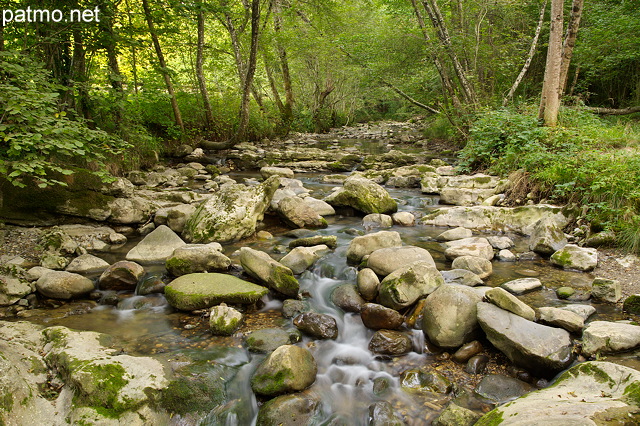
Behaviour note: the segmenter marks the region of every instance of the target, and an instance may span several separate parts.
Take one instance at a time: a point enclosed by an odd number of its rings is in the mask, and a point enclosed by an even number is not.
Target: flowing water
[[[318,233],[338,236],[338,248],[317,262],[313,268],[299,276],[301,294],[306,295],[313,311],[329,314],[337,320],[339,334],[336,340],[313,340],[306,338],[300,343],[311,350],[318,364],[318,375],[315,383],[307,392],[321,402],[318,424],[338,424],[361,425],[368,424],[368,408],[372,403],[382,400],[391,402],[408,424],[428,424],[453,396],[428,393],[416,394],[402,391],[399,376],[404,370],[432,365],[441,368],[461,385],[477,383],[478,379],[465,374],[459,366],[456,371],[449,370],[440,353],[429,348],[419,327],[407,331],[412,335],[414,351],[403,357],[392,358],[375,356],[367,347],[374,332],[364,327],[358,315],[341,311],[330,300],[331,290],[344,283],[355,283],[356,269],[346,264],[346,249],[354,234],[353,230],[362,230],[360,217],[339,216],[327,217],[330,226]],[[207,320],[204,316],[177,312],[168,306],[162,295],[115,294],[115,304],[84,301],[25,312],[24,318],[47,325],[63,325],[74,329],[96,331],[110,334],[122,341],[128,353],[156,357],[177,373],[183,367],[196,362],[226,371],[228,403],[215,409],[204,418],[202,424],[248,425],[254,423],[260,401],[253,394],[249,385],[251,374],[265,355],[249,353],[243,346],[243,332],[268,327],[293,328],[290,320],[283,318],[280,312],[281,301],[265,296],[258,311],[247,312],[246,322],[240,333],[230,337],[212,336],[207,329]],[[509,280],[526,276],[536,276],[544,283],[545,289],[524,296],[524,300],[533,306],[555,306],[567,303],[556,299],[554,288],[567,285],[578,288],[587,287],[594,277],[589,274],[562,271],[549,265],[547,261],[541,259],[511,263],[493,262],[494,272],[486,283],[492,287]],[[431,252],[439,269],[450,269],[450,263],[443,256],[443,247],[432,239],[446,228],[417,226],[408,228],[393,227],[402,235],[404,243],[423,247]],[[265,251],[277,258],[283,256],[274,252],[274,247],[287,244],[292,239],[285,236],[286,229],[267,218],[267,230],[274,234],[274,239],[265,241],[251,240],[225,246],[225,253],[230,256],[242,245]],[[399,201],[400,210],[425,213],[437,205],[437,197],[426,197],[416,189],[390,189],[391,195]],[[334,185],[320,183],[320,174],[298,175],[316,198],[322,198]],[[121,259],[136,241],[132,241],[116,253],[110,254],[106,260],[113,262]],[[148,275],[168,281],[161,265],[147,267]],[[600,318],[621,318],[620,313],[598,306]],[[467,398],[467,406],[478,411],[489,409],[487,405]],[[526,241],[516,235],[509,235],[523,252]],[[176,424],[190,424],[194,419],[175,417]],[[505,358],[494,354],[498,364]],[[236,175],[237,180],[254,175]],[[637,364],[637,357],[625,362]],[[381,392],[379,386],[388,388]]]

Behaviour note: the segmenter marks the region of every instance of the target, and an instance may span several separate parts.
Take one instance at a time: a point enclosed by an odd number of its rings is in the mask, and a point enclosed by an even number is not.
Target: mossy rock
[[[639,315],[640,313],[640,294],[635,294],[628,297],[624,300],[623,307],[624,311],[629,313]]]
[[[245,281],[232,275],[215,273],[197,273],[184,275],[176,279],[165,287],[165,295],[169,304],[178,309],[188,311],[207,308],[221,303],[238,304],[252,304],[268,293],[268,289],[264,287]]]

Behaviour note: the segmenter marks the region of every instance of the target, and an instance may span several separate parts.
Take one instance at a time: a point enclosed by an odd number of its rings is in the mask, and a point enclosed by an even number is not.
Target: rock
[[[240,263],[247,274],[265,283],[271,288],[285,295],[293,297],[297,297],[299,289],[299,284],[292,271],[288,268],[273,259],[266,253],[243,246],[240,250]]]
[[[142,263],[158,263],[165,262],[168,257],[170,257],[175,249],[187,245],[178,235],[165,225],[161,225],[149,234],[144,237],[136,246],[127,253],[126,260]]]
[[[64,270],[69,263],[69,260],[63,256],[57,253],[49,252],[45,252],[41,257],[40,261],[40,265],[44,268],[55,270]]]
[[[560,327],[572,333],[581,333],[584,326],[584,319],[576,313],[564,309],[549,307],[540,307],[538,310],[539,320],[544,323],[553,326]]]
[[[157,293],[164,294],[164,288],[166,287],[166,283],[162,279],[162,275],[157,274],[153,274],[143,278],[136,289],[134,294],[142,296]]]
[[[439,176],[435,173],[425,173],[422,178],[420,182],[421,192],[425,194],[439,194],[441,188]]]
[[[380,303],[385,306],[397,310],[410,306],[420,298],[432,293],[437,288],[445,282],[439,271],[428,262],[418,261],[405,266],[395,271],[384,278],[380,285],[378,298]]]
[[[406,246],[402,247],[397,247],[383,248],[373,251],[367,259],[367,267],[371,269],[377,274],[381,276],[386,276],[396,270],[404,267],[412,263],[418,262],[422,262],[431,266],[436,267],[434,260],[428,250],[414,246]]]
[[[175,249],[169,258],[164,262],[168,273],[176,277],[192,273],[219,271],[227,271],[231,265],[231,260],[221,252],[222,248],[219,243],[211,243],[209,244],[188,244]]]
[[[52,271],[41,276],[36,282],[36,288],[43,296],[58,299],[69,299],[85,295],[94,290],[94,285],[91,280],[78,274],[62,271]]]
[[[501,250],[507,249],[511,248],[515,246],[514,242],[508,237],[490,236],[486,239],[491,245],[494,249]]]
[[[256,422],[256,426],[268,426],[272,425],[293,426],[312,424],[319,410],[319,401],[304,394],[290,394],[288,395],[281,395],[266,402],[260,406]]]
[[[155,215],[154,222],[156,226],[167,225],[172,230],[177,233],[182,233],[187,222],[197,208],[192,204],[181,204],[176,206],[168,207],[158,210]]]
[[[295,228],[323,228],[327,227],[327,223],[325,219],[300,198],[296,196],[283,198],[277,205],[276,211],[286,224]]]
[[[472,272],[482,279],[489,277],[491,274],[493,269],[490,261],[484,258],[473,256],[461,256],[454,259],[452,263],[452,269],[463,269],[468,270]]]
[[[360,294],[365,300],[369,301],[373,301],[377,297],[380,281],[378,277],[373,270],[368,268],[365,268],[358,271],[357,278],[357,287]]]
[[[590,247],[600,247],[611,246],[615,244],[617,239],[616,234],[612,231],[603,231],[591,235],[586,238],[584,242],[585,246]]]
[[[640,346],[640,326],[629,324],[605,321],[592,321],[585,328],[582,335],[582,353],[587,357],[598,354],[623,352]]]
[[[102,272],[109,267],[109,263],[98,257],[94,256],[90,254],[84,254],[72,260],[67,266],[65,270],[69,272],[84,274],[88,274]]]
[[[540,424],[557,426],[572,425],[617,424],[637,423],[638,400],[635,393],[638,388],[640,375],[637,370],[608,362],[586,362],[577,365],[563,373],[551,386],[528,394],[510,403],[498,407],[481,418],[475,425],[480,426],[495,425],[509,419],[511,424],[522,423],[530,423],[532,419],[540,419]]]
[[[492,247],[489,243],[486,238],[478,237],[472,237],[459,240],[451,241],[444,243],[446,248],[445,255],[448,259],[454,259],[461,256],[474,256],[484,258],[490,261],[494,256],[494,252]]]
[[[550,255],[564,247],[568,243],[562,229],[556,221],[548,218],[543,218],[534,224],[530,237],[529,244],[529,248],[536,253],[543,255]]]
[[[362,224],[365,230],[369,230],[377,228],[389,228],[393,226],[393,220],[391,216],[384,214],[374,213],[366,215],[363,219]]]
[[[564,286],[556,289],[556,294],[559,299],[568,299],[576,293],[576,291],[573,287]]]
[[[195,273],[178,277],[165,287],[165,297],[170,305],[181,310],[190,311],[207,308],[221,303],[236,304],[253,304],[269,292],[267,288],[245,281],[231,275],[215,273]]]
[[[596,312],[596,308],[590,305],[576,304],[568,305],[559,308],[561,309],[569,311],[577,314],[582,317],[585,321],[592,315]]]
[[[520,300],[515,296],[511,294],[502,288],[497,287],[487,291],[485,294],[485,298],[494,305],[530,321],[535,321],[536,315],[534,310],[528,305]]]
[[[222,304],[211,308],[209,320],[209,328],[213,335],[219,335],[228,336],[233,334],[241,327],[243,320],[242,314],[237,310],[227,306],[224,303]]]
[[[382,355],[398,356],[409,353],[412,349],[412,345],[411,338],[406,334],[398,331],[390,330],[379,330],[374,333],[371,339],[368,347],[371,352]]]
[[[309,247],[300,246],[295,248],[281,259],[280,263],[286,267],[290,268],[293,273],[297,275],[302,273],[309,268],[326,253],[330,250],[325,244]]]
[[[383,401],[379,401],[369,406],[369,426],[402,426],[406,424],[394,411],[394,409],[390,402]]]
[[[17,277],[3,274],[0,277],[0,306],[9,306],[17,302],[22,298],[30,294],[34,291],[30,283]]]
[[[98,285],[101,290],[127,290],[132,291],[134,290],[145,273],[144,267],[134,262],[128,261],[119,261],[108,267],[102,274],[98,280]]]
[[[472,231],[466,228],[462,227],[458,227],[456,228],[447,230],[436,236],[436,241],[451,241],[472,238]]]
[[[309,310],[308,304],[300,300],[290,299],[286,299],[283,303],[282,309],[282,313],[283,317],[288,318],[292,318],[304,312]]]
[[[476,306],[482,299],[477,293],[468,287],[450,284],[443,284],[427,297],[423,312],[423,331],[430,341],[438,346],[446,348],[456,348],[476,337],[478,327]]]
[[[46,268],[40,266],[36,266],[31,268],[25,273],[25,278],[29,281],[31,282],[36,281],[42,276],[54,270]]]
[[[130,198],[116,198],[108,203],[108,207],[111,211],[111,214],[108,220],[113,223],[122,224],[138,224],[147,222],[152,214],[152,213],[157,207],[152,201],[145,198],[135,196]]]
[[[635,294],[626,298],[623,303],[623,310],[626,312],[637,315],[640,314],[640,294]]]
[[[309,196],[304,198],[303,199],[304,203],[308,205],[312,209],[320,216],[331,216],[336,214],[335,209],[329,204],[324,201]]]
[[[536,389],[529,384],[517,379],[498,374],[489,374],[483,378],[477,386],[474,391],[477,395],[494,403],[501,404],[511,401]]]
[[[343,188],[336,191],[327,197],[325,201],[335,207],[346,206],[351,207],[366,214],[375,213],[393,213],[397,211],[397,203],[392,199],[387,191],[379,185],[365,178],[358,176],[351,176],[344,181]]]
[[[459,363],[466,363],[468,360],[477,355],[483,350],[482,344],[479,341],[475,340],[464,344],[452,355],[452,360]]]
[[[334,318],[326,314],[322,314],[311,312],[303,313],[294,318],[293,323],[298,329],[304,333],[309,335],[314,338],[321,339],[336,339],[338,336],[338,329],[336,321]]]
[[[279,347],[284,345],[298,343],[301,339],[300,331],[285,330],[278,328],[264,328],[266,329],[255,330],[246,335],[245,342],[250,352],[268,353],[273,351]]]
[[[542,288],[542,284],[540,280],[536,278],[519,278],[521,279],[512,280],[504,283],[499,286],[503,288],[513,294],[520,295],[530,291],[536,290]]]
[[[503,249],[498,252],[497,256],[498,260],[505,262],[515,262],[517,259],[515,255],[509,250],[505,249]]]
[[[447,271],[441,271],[445,283],[452,284],[456,284],[465,285],[471,287],[479,285],[483,285],[482,279],[471,271],[464,269],[454,269]]]
[[[358,292],[356,286],[349,284],[342,284],[334,289],[331,294],[331,301],[339,308],[346,312],[360,313],[362,307],[366,302]]]
[[[465,368],[465,372],[472,374],[483,374],[489,361],[489,357],[485,355],[476,355],[469,359]]]
[[[572,362],[572,346],[568,331],[545,326],[534,323],[491,304],[480,302],[478,306],[478,321],[491,343],[508,357],[514,363],[542,376],[548,377],[567,367]]]
[[[306,349],[301,347],[290,345],[282,345],[275,350],[258,366],[251,379],[251,387],[254,392],[259,395],[272,396],[304,390],[315,382],[317,371],[317,366],[312,354]]]
[[[291,169],[287,168],[277,167],[263,167],[260,169],[260,173],[263,179],[267,179],[271,177],[271,176],[275,176],[293,179],[294,177],[294,173]]]
[[[573,244],[567,244],[561,249],[552,254],[550,260],[552,264],[559,266],[565,269],[577,270],[587,272],[593,270],[597,265],[598,261],[597,250],[593,248],[583,248]]]
[[[495,189],[467,188],[454,188],[446,186],[440,190],[440,203],[461,206],[471,206],[481,204],[487,199],[495,194]]]
[[[612,280],[601,278],[595,278],[592,284],[591,293],[591,297],[595,300],[608,302],[612,303],[616,303],[620,300],[622,296],[620,283],[616,280]]]
[[[473,411],[463,407],[461,407],[452,402],[451,401],[446,407],[432,423],[433,426],[473,426],[481,416]]]
[[[416,221],[415,217],[412,213],[408,212],[396,212],[392,216],[393,223],[400,226],[409,227],[415,226],[415,221]]]
[[[263,183],[252,187],[238,184],[224,185],[207,200],[200,205],[186,223],[183,235],[188,242],[205,243],[216,241],[220,243],[239,240],[255,233],[257,222],[261,221],[274,193],[280,184],[280,178],[272,176]]]
[[[429,393],[446,394],[452,391],[453,387],[449,380],[436,370],[416,369],[415,368],[404,371],[401,375],[400,380],[400,384],[403,390],[411,392],[424,393]]]
[[[358,264],[362,261],[363,257],[370,254],[376,250],[383,248],[394,247],[398,247],[402,246],[402,241],[399,233],[395,231],[380,231],[378,232],[356,237],[351,242],[347,250],[347,260],[349,264]]]
[[[400,328],[404,322],[404,318],[398,311],[373,303],[365,303],[362,307],[360,314],[364,325],[369,328],[375,330],[386,329],[391,330]]]
[[[331,236],[317,235],[308,237],[298,238],[294,240],[289,243],[289,248],[302,247],[311,247],[319,245],[325,245],[334,250],[337,246],[337,237],[332,235]]]

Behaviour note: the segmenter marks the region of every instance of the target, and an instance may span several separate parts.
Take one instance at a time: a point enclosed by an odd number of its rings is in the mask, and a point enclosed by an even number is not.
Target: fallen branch
[[[615,108],[588,107],[584,106],[583,105],[582,109],[601,115],[626,115],[635,113],[640,111],[640,106],[637,106],[617,109]]]

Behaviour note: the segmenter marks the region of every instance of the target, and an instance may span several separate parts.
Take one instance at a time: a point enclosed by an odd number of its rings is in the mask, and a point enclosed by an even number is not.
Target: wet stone
[[[542,288],[542,284],[540,280],[536,278],[521,278],[504,283],[499,286],[514,294],[518,295],[541,288]]]
[[[461,407],[452,402],[448,405],[436,419],[432,423],[433,426],[473,426],[481,416],[473,411],[463,407]]]
[[[426,371],[422,369],[410,369],[402,373],[400,380],[402,388],[409,391],[420,392],[431,392],[445,394],[452,391],[453,387],[450,381],[440,373],[434,370]]]
[[[264,328],[266,329],[257,330],[250,333],[246,336],[245,340],[248,350],[252,352],[265,353],[271,352],[283,345],[298,343],[301,339],[300,331],[296,330],[287,330],[276,328]]]
[[[477,355],[470,358],[467,362],[465,369],[466,372],[470,374],[482,374],[486,369],[489,360],[488,356],[484,355]]]
[[[484,398],[499,404],[515,399],[535,389],[534,387],[517,379],[497,374],[491,374],[486,376],[485,376],[475,389],[475,393]]]
[[[303,301],[292,299],[288,299],[283,302],[282,311],[282,315],[286,318],[292,318],[308,310],[308,306]]]
[[[378,304],[371,303],[367,303],[362,306],[361,317],[364,325],[369,328],[374,330],[387,329],[397,329],[403,324],[404,318],[400,313],[395,310],[388,308]]]
[[[395,412],[393,406],[388,401],[379,401],[369,407],[369,426],[401,426],[405,424]]]
[[[307,312],[299,315],[293,320],[293,324],[302,332],[314,338],[321,339],[336,339],[338,335],[338,329],[336,321],[334,318],[328,315],[311,312]]]
[[[390,330],[378,330],[373,336],[369,344],[369,350],[377,354],[394,356],[408,354],[412,349],[412,345],[411,338],[406,334],[401,332]]]
[[[343,284],[334,289],[331,295],[331,299],[334,304],[345,312],[351,312],[358,313],[362,310],[362,306],[367,302],[361,297],[355,285],[349,284]]]
[[[335,249],[337,246],[337,236],[327,236],[317,235],[315,236],[295,239],[289,243],[289,248],[293,248],[301,246],[306,247],[310,247],[324,244],[331,249]]]
[[[482,344],[477,341],[473,341],[463,345],[453,354],[452,359],[456,362],[460,363],[464,363],[474,356],[480,353],[483,349]]]

